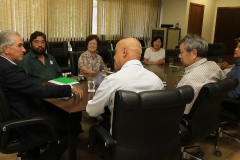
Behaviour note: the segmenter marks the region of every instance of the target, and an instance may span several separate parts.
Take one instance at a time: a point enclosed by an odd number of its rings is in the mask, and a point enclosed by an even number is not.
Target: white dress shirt
[[[86,109],[89,115],[94,117],[99,115],[100,114],[104,113],[104,107],[108,105],[110,112],[113,113],[114,102],[115,92],[118,90],[126,90],[138,92],[152,90],[161,90],[165,87],[164,86],[162,82],[158,76],[157,76],[152,72],[144,68],[139,60],[130,60],[123,65],[120,71],[119,71],[104,78],[104,79],[97,90],[93,99],[89,101],[88,102]]]
[[[165,50],[162,48],[160,48],[160,50],[156,52],[153,51],[149,48],[147,48],[144,54],[144,58],[148,59],[149,62],[156,62],[161,59],[165,58]]]
[[[178,84],[177,87],[180,87],[185,85],[189,85],[193,87],[194,91],[194,97],[191,103],[187,104],[185,108],[184,114],[188,114],[190,111],[198,95],[200,90],[204,84],[215,82],[216,82],[224,78],[226,76],[225,75],[218,65],[215,62],[211,61],[207,61],[206,57],[202,59],[185,68],[185,70],[184,74],[182,78]]]

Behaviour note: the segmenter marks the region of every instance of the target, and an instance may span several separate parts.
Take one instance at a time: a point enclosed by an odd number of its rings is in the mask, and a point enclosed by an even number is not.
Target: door
[[[226,53],[232,55],[233,55],[235,47],[236,47],[236,41],[234,40],[240,33],[240,22],[239,18],[240,12],[240,7],[218,7],[217,10],[216,22],[215,29],[214,39],[214,43],[224,43],[226,47]]]
[[[203,19],[204,11],[204,5],[194,3],[190,3],[189,12],[188,24],[188,28],[187,33],[196,34],[200,36],[201,36],[202,30]]]

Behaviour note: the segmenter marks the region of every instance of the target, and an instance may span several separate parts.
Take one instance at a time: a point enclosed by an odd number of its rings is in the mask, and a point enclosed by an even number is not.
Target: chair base
[[[184,160],[184,158],[190,159],[188,158],[193,158],[197,160],[202,160],[202,158],[200,158],[204,156],[204,152],[201,150],[200,146],[192,146],[190,147],[181,147],[182,158],[180,159]],[[192,148],[198,148],[198,156],[196,156],[187,151],[186,149],[191,149]]]

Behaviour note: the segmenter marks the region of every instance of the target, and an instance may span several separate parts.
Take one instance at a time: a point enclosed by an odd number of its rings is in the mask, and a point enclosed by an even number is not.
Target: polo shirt
[[[26,54],[23,58],[23,59],[18,65],[22,67],[29,76],[34,80],[38,82],[43,82],[48,81],[55,78],[62,77],[62,72],[55,59],[52,55],[48,54],[44,54],[45,65],[39,60],[36,54],[32,52],[32,50]]]

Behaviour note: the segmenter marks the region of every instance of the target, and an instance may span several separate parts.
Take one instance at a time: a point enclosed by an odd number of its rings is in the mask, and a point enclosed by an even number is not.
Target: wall
[[[189,8],[190,2],[205,5],[204,14],[203,24],[202,29],[202,37],[206,39],[209,43],[212,43],[213,41],[215,29],[215,25],[216,17],[217,7],[229,7],[240,6],[240,0],[163,0],[162,20],[162,24],[171,24],[175,25],[178,21],[179,22],[181,30],[181,38],[187,34],[187,29],[189,12]]]

